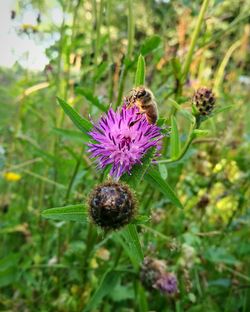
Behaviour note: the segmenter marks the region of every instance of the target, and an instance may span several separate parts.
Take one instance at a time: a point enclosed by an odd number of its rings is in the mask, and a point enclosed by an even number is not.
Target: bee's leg
[[[140,116],[137,120],[130,122],[129,127],[131,127],[141,120],[141,119],[143,115],[144,114],[139,112],[135,114],[138,116],[139,114]]]

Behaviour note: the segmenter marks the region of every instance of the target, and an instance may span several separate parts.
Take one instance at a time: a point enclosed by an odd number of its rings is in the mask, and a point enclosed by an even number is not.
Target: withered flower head
[[[148,257],[146,257],[143,262],[141,267],[140,274],[140,278],[143,285],[149,290],[157,289],[158,290],[165,294],[172,295],[176,294],[178,291],[178,285],[176,276],[172,273],[166,271],[167,266],[165,261]]]
[[[123,226],[130,223],[135,214],[136,208],[135,199],[133,194],[130,190],[127,185],[116,182],[107,182],[97,186],[94,190],[90,196],[89,203],[89,213],[90,217],[95,224],[105,230],[113,230],[118,229]]]

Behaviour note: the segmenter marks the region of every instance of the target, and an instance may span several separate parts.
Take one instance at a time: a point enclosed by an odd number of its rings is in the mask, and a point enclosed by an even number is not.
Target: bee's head
[[[143,87],[139,88],[136,92],[136,94],[138,98],[142,98],[146,96],[147,94],[147,92],[145,88]]]

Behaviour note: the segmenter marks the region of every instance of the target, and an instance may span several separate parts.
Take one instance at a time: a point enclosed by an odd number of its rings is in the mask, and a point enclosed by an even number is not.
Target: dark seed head
[[[212,111],[214,107],[215,101],[215,96],[212,91],[212,90],[205,87],[200,87],[195,93],[193,97],[193,103],[198,111],[200,115],[209,115]]]
[[[94,223],[99,226],[105,230],[117,229],[125,225],[130,223],[130,222],[134,216],[136,208],[134,196],[127,186],[123,184],[115,182],[107,182],[97,186],[90,196],[89,203],[89,214]]]

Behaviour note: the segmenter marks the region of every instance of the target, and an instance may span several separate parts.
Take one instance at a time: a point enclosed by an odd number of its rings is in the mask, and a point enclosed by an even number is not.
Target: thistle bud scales
[[[214,107],[215,101],[215,96],[212,91],[211,89],[204,87],[200,87],[195,93],[193,97],[193,103],[197,109],[200,115],[209,115],[212,111]]]
[[[126,185],[116,182],[105,182],[107,183],[97,186],[90,196],[89,205],[89,214],[94,223],[102,228],[106,230],[117,229],[129,223],[132,219],[134,215],[135,211],[135,201],[134,197],[132,193]]]

